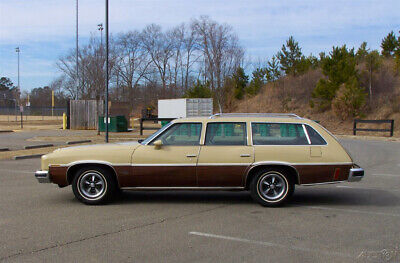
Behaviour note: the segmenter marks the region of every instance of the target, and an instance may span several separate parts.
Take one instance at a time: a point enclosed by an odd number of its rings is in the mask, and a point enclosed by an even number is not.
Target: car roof
[[[175,119],[174,121],[175,123],[186,122],[249,122],[247,121],[254,122],[267,122],[290,123],[309,123],[307,124],[315,123],[314,121],[304,118],[298,116],[294,114],[280,114],[276,113],[270,114],[267,113],[263,114],[222,114],[214,115],[206,117],[207,116],[201,117],[192,117]]]

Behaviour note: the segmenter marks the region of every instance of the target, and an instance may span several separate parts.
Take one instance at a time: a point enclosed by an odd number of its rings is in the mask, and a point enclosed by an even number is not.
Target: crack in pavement
[[[143,228],[154,225],[163,223],[169,220],[177,220],[186,217],[206,213],[212,211],[229,206],[230,205],[223,205],[208,209],[207,209],[192,213],[181,215],[179,216],[163,218],[155,221],[144,224],[138,225],[132,227],[124,228],[114,231],[98,234],[78,239],[70,241],[64,243],[51,245],[43,248],[33,250],[24,252],[23,251],[16,253],[0,258],[0,261],[4,261],[10,259],[25,255],[37,253],[55,248],[58,248],[88,240],[120,233]]]

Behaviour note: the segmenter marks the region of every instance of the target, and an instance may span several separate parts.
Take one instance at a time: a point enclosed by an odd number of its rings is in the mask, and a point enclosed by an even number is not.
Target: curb
[[[39,158],[43,155],[45,154],[32,154],[34,155],[29,155],[15,156],[11,159],[15,160],[28,159],[35,158]]]
[[[51,147],[55,145],[51,144],[43,144],[41,145],[33,145],[25,146],[24,149],[33,149],[40,148]]]
[[[0,148],[0,152],[9,151],[9,148]]]
[[[0,133],[15,132],[12,130],[0,130]]]
[[[93,141],[91,140],[81,140],[79,141],[67,141],[66,144],[69,145],[76,144],[85,143],[89,143]]]

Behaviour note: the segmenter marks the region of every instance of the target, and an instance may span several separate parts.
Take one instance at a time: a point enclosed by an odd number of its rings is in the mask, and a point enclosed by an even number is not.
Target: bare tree
[[[78,92],[83,99],[99,99],[103,97],[105,88],[105,75],[104,71],[105,65],[105,59],[99,40],[91,36],[88,44],[79,48],[79,66],[80,70],[79,79],[79,88]],[[68,54],[60,59],[56,64],[65,77],[64,82],[65,83],[64,87],[71,96],[73,98],[77,98],[77,92],[75,86],[76,81],[75,52],[73,49]],[[110,76],[113,71],[116,61],[115,45],[111,40],[109,60],[109,64]]]
[[[188,29],[185,25],[182,25],[182,29],[184,33],[183,44],[183,51],[184,53],[182,57],[183,62],[182,63],[182,85],[184,88],[185,93],[189,86],[189,81],[192,70],[194,64],[199,62],[202,55],[199,51],[199,46],[196,40],[196,34],[192,27]]]
[[[212,90],[218,102],[221,111],[224,103],[224,95],[223,83],[227,76],[231,75],[234,71],[241,63],[244,55],[244,51],[239,45],[237,36],[233,32],[232,28],[230,26],[223,24],[219,24],[206,16],[203,16],[198,19],[194,19],[192,23],[192,29],[196,32],[199,45],[204,55],[205,64],[207,77],[210,82]]]
[[[126,98],[126,91],[129,95],[129,101],[133,102],[133,98],[137,95],[137,90],[140,82],[147,72],[147,70],[151,62],[147,54],[147,51],[143,48],[141,32],[136,31],[132,31],[125,34],[120,34],[116,42],[117,59],[115,68],[117,76],[119,80],[119,85],[121,93],[120,99]]]
[[[165,98],[167,94],[167,75],[168,65],[172,56],[174,55],[173,50],[173,42],[166,34],[161,31],[161,27],[155,24],[151,24],[144,29],[142,35],[142,42],[145,49],[148,53],[152,61],[152,65],[156,70],[159,74],[160,79],[162,84],[162,90],[161,95]]]
[[[110,73],[110,88],[113,98],[119,101],[130,101],[132,106],[151,103],[160,98],[177,97],[182,96],[196,82],[201,79],[203,83],[209,85],[215,100],[222,109],[226,95],[225,82],[243,62],[244,52],[238,40],[231,27],[225,24],[220,24],[207,17],[202,17],[194,19],[190,25],[181,24],[169,30],[163,31],[159,25],[152,24],[147,26],[141,31],[131,31],[119,34],[115,41],[111,38],[109,63]],[[58,85],[72,98],[76,98],[78,93],[83,99],[102,99],[104,94],[105,80],[105,54],[98,38],[92,37],[87,44],[79,48],[79,65],[80,71],[79,80],[76,79],[76,69],[75,50],[71,50],[57,62],[57,67],[61,70],[63,80]],[[79,91],[76,90],[76,82],[79,82]]]

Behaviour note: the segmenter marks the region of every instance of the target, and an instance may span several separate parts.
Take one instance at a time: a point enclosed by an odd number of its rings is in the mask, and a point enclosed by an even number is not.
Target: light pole
[[[79,99],[79,60],[78,56],[79,52],[78,41],[78,0],[76,0],[76,99]]]
[[[18,66],[18,72],[17,76],[18,74],[17,86],[17,90],[15,96],[15,110],[16,122],[17,120],[17,96],[19,96],[20,86],[20,48],[18,47],[16,47],[15,50],[17,54]]]
[[[107,144],[109,140],[108,135],[109,130],[108,113],[108,95],[109,75],[109,67],[108,63],[109,49],[109,30],[108,11],[108,0],[105,0],[105,23],[106,43],[106,90],[105,99],[106,123],[106,130],[105,141]]]
[[[97,25],[100,32],[101,37],[100,50],[100,58],[102,62],[103,56],[103,28],[103,24],[101,23]],[[101,98],[101,96],[99,96],[97,103],[96,101],[97,113],[97,118],[99,118],[99,102]],[[97,135],[100,135],[100,124],[98,124],[98,128]],[[101,67],[101,74],[103,77],[103,67]],[[101,89],[99,90],[102,90],[104,83],[101,83]]]

